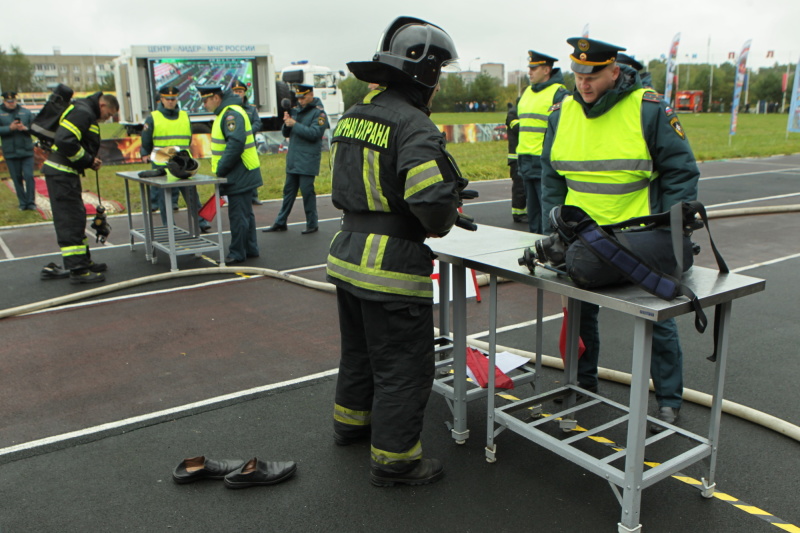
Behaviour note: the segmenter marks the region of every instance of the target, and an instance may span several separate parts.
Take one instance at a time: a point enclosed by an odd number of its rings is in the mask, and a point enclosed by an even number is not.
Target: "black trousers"
[[[363,416],[360,422],[334,421],[335,430],[342,435],[354,434],[371,425],[372,465],[387,470],[403,471],[421,457],[420,437],[425,409],[431,392],[434,373],[433,312],[432,305],[411,304],[403,302],[379,302],[361,299],[340,288],[337,291],[341,337],[341,358],[336,391],[336,412],[351,411]]]
[[[509,163],[510,176],[512,180],[512,194],[511,199],[512,215],[521,215],[527,213],[526,192],[522,179],[518,171],[518,162],[512,159]]]
[[[72,173],[52,171],[46,166],[45,177],[50,201],[57,241],[61,251],[65,269],[75,272],[81,272],[89,268],[91,260],[85,229],[86,225],[86,212],[81,193],[81,177]]]

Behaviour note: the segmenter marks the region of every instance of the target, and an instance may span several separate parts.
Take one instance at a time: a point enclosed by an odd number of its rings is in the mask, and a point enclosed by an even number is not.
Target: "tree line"
[[[454,112],[462,109],[465,102],[494,103],[497,111],[505,111],[507,103],[515,103],[520,93],[527,85],[527,80],[523,79],[520,85],[502,85],[500,80],[481,72],[472,83],[466,83],[459,74],[444,75],[440,81],[440,91],[434,100],[432,112]],[[720,65],[702,64],[678,64],[676,70],[678,76],[677,85],[673,84],[672,95],[678,90],[704,90],[704,111],[728,112],[732,103],[736,71],[735,63],[727,62]],[[782,82],[783,76],[787,71],[787,65],[774,64],[774,66],[750,71],[747,96],[751,104],[761,100],[779,104],[783,102]],[[362,100],[368,91],[367,84],[350,76],[340,83],[346,109]],[[660,93],[664,93],[666,82],[666,61],[657,59],[649,62],[648,69],[652,77],[653,88]],[[787,108],[790,100],[794,69],[790,66],[785,101]],[[574,88],[574,75],[562,69],[566,86],[571,92]],[[745,94],[741,93],[740,106],[745,107]]]

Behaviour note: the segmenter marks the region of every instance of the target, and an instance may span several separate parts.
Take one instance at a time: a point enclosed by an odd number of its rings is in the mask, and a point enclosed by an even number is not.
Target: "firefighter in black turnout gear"
[[[43,169],[50,199],[56,235],[64,263],[64,269],[70,271],[70,281],[74,284],[94,283],[104,281],[105,264],[92,262],[85,232],[86,220],[86,211],[81,195],[81,177],[87,169],[98,170],[103,164],[97,156],[100,146],[100,134],[98,121],[104,121],[117,113],[120,106],[115,96],[97,92],[84,99],[77,100],[63,114],[56,132],[52,150],[44,164]]]
[[[357,79],[381,85],[343,115],[332,137],[332,204],[344,211],[342,227],[331,243],[327,266],[327,279],[337,286],[341,341],[341,356],[334,410],[334,439],[340,445],[371,439],[371,482],[378,486],[432,484],[444,475],[440,461],[423,456],[421,437],[424,411],[431,391],[434,373],[432,253],[424,238],[445,236],[458,219],[459,192],[466,184],[445,147],[444,137],[428,117],[442,68],[457,60],[456,48],[445,30],[416,18],[400,17],[390,24],[372,61],[347,63]]]

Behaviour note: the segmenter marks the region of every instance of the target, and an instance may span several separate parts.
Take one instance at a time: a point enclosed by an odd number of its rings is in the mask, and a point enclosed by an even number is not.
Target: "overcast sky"
[[[452,37],[459,51],[461,70],[477,70],[482,62],[504,63],[508,72],[526,67],[526,50],[533,49],[561,58],[556,65],[569,69],[567,37],[579,36],[588,23],[591,37],[623,46],[640,60],[648,61],[667,53],[673,37],[680,32],[679,62],[725,62],[730,51],[738,54],[746,39],[753,39],[747,66],[756,67],[797,62],[800,55],[800,0],[698,0],[662,2],[635,0],[609,0],[592,2],[521,0],[479,1],[475,0],[414,2],[410,10],[393,1],[305,0],[301,2],[193,0],[138,0],[122,3],[87,0],[39,0],[25,5],[6,6],[0,25],[0,46],[7,51],[15,44],[28,54],[51,54],[56,46],[65,55],[116,55],[129,45],[162,44],[268,44],[279,70],[294,60],[306,59],[313,63],[346,70],[345,62],[370,59],[379,37],[389,22],[401,14],[419,17],[443,27]],[[766,59],[767,51],[774,51],[774,59]]]

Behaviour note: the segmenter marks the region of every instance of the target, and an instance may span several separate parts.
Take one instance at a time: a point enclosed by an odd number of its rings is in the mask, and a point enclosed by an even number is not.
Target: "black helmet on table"
[[[186,179],[195,175],[199,169],[199,164],[197,160],[193,158],[187,150],[180,150],[173,156],[169,160],[166,165],[168,171],[177,178],[182,179]]]
[[[378,51],[374,55],[372,61],[352,62],[346,64],[356,78],[369,83],[387,84],[401,82],[412,82],[429,89],[436,88],[443,68],[455,66],[458,58],[454,43],[448,34],[440,27],[420,19],[409,17],[399,17],[388,26],[381,38]]]

